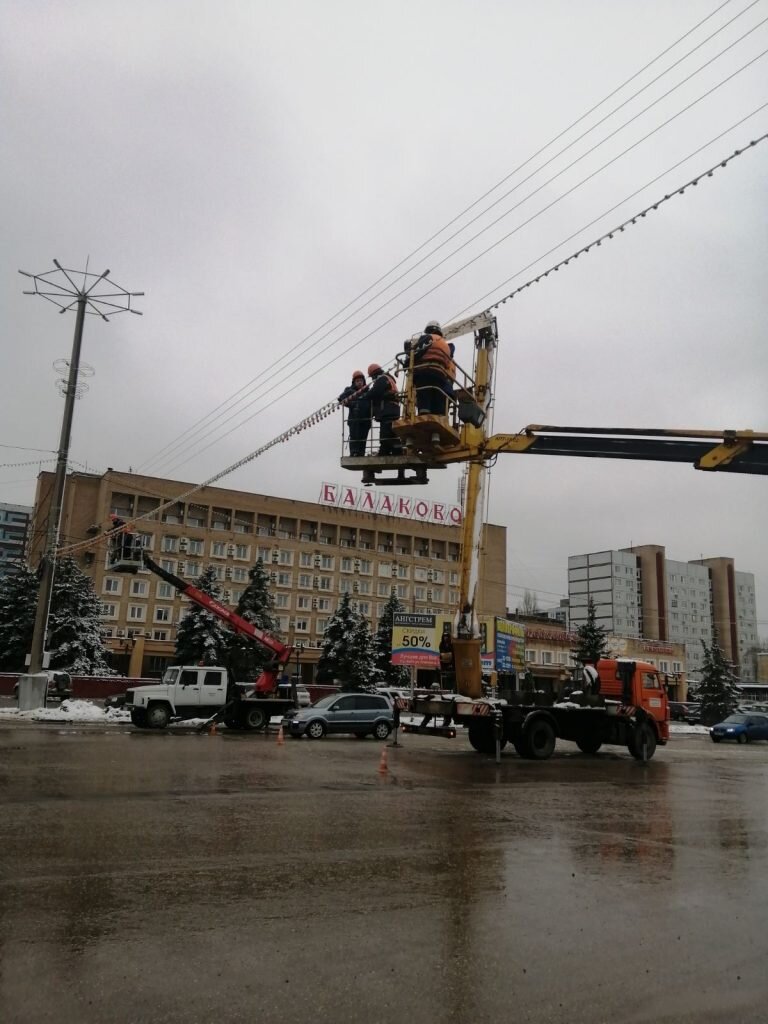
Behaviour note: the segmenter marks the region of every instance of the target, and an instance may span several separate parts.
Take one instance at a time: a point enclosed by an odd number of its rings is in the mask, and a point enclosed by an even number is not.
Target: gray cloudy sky
[[[768,101],[768,2],[744,0],[580,0],[391,0],[385,5],[349,0],[131,3],[6,1],[1,6],[3,259],[0,283],[3,315],[2,444],[47,449],[56,447],[62,408],[51,363],[69,353],[74,322],[40,299],[23,297],[18,268],[42,273],[56,256],[65,266],[110,269],[116,282],[145,293],[142,318],[122,315],[108,324],[89,318],[82,357],[97,370],[76,413],[71,457],[95,469],[133,467],[184,481],[201,482],[339,393],[353,367],[389,361],[405,338],[434,316],[445,321],[511,290],[498,285],[533,262],[539,270],[768,129],[768,107],[729,130]],[[495,429],[511,432],[530,422],[582,425],[768,429],[765,290],[768,142],[618,237],[502,307]],[[502,457],[492,474],[490,518],[509,529],[509,605],[528,587],[547,605],[565,593],[567,554],[639,543],[664,543],[671,558],[729,555],[757,575],[760,630],[768,636],[768,558],[765,479],[672,465]],[[354,480],[338,468],[338,421],[329,420],[221,483],[315,501],[323,480]],[[327,327],[311,333],[533,154],[701,21],[707,21]],[[37,467],[0,468],[0,500],[31,503]],[[434,475],[428,497],[454,499],[458,471]],[[241,389],[239,405],[227,404],[184,441],[165,447]],[[442,285],[443,279],[513,230],[511,236]],[[342,324],[338,323],[406,270],[404,278]],[[559,243],[617,204],[619,208],[565,245]],[[477,221],[412,270],[412,266],[479,214]],[[2,462],[23,462],[35,454],[7,447]],[[627,202],[622,201],[659,174],[663,178]],[[469,365],[469,338],[456,355]],[[604,123],[557,155],[604,116]]]

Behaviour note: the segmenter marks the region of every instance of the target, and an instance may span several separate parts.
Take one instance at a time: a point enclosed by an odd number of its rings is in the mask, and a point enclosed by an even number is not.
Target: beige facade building
[[[393,589],[407,609],[452,618],[457,610],[461,528],[241,491],[208,487],[158,513],[158,506],[192,489],[193,484],[109,470],[106,474],[73,473],[68,476],[61,525],[62,546],[92,539],[95,544],[75,557],[91,579],[101,602],[101,617],[116,669],[131,675],[158,675],[173,659],[177,626],[187,604],[170,585],[144,569],[132,576],[109,571],[107,545],[98,536],[109,528],[108,517],[112,512],[127,520],[145,516],[135,528],[148,552],[162,567],[194,584],[209,563],[216,567],[224,602],[234,608],[248,583],[248,570],[260,557],[271,574],[272,590],[284,640],[300,648],[300,667],[303,678],[311,680],[327,622],[344,593],[350,593],[374,628]],[[485,526],[477,608],[481,616],[506,614],[506,527]],[[43,473],[38,479],[34,522],[46,521],[53,474]],[[33,566],[41,554],[39,544],[30,551]]]

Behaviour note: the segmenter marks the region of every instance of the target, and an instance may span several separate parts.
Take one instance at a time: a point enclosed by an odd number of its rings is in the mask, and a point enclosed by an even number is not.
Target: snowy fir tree
[[[190,603],[188,610],[178,626],[176,645],[176,662],[181,665],[226,665],[230,638],[221,620],[210,612],[194,603]],[[217,599],[221,597],[215,568],[210,564],[196,582],[196,588]]]
[[[697,690],[697,697],[701,704],[701,722],[706,725],[711,725],[721,721],[731,713],[739,703],[740,695],[732,665],[726,661],[724,654],[715,637],[710,647],[702,640],[704,651],[704,661],[701,681]]]
[[[0,576],[0,671],[11,672],[24,672],[26,655],[30,652],[34,624],[39,583],[37,576],[25,563],[11,568],[6,575]]]
[[[388,600],[382,612],[374,639],[374,650],[377,672],[380,682],[392,687],[404,687],[410,685],[410,673],[407,667],[394,665],[391,660],[393,623],[395,614],[403,611],[403,606],[394,592]]]
[[[373,642],[367,621],[357,611],[351,601],[350,595],[345,593],[336,611],[329,621],[323,637],[323,647],[318,664],[317,680],[321,683],[339,681],[343,690],[352,690],[371,685],[375,677],[375,663],[373,653]]]
[[[576,628],[577,639],[577,647],[570,653],[579,664],[594,664],[599,660],[608,656],[606,638],[607,632],[605,627],[597,625],[594,601],[590,598],[588,604],[588,612],[586,622]]]
[[[269,577],[263,566],[263,562],[260,558],[249,571],[249,584],[243,592],[236,608],[236,613],[263,631],[274,634],[279,634],[279,624],[274,612],[274,600],[268,589]],[[229,640],[228,665],[236,680],[246,682],[254,681],[271,658],[270,654],[265,648],[242,635],[231,632]]]
[[[104,643],[100,618],[100,601],[94,591],[92,580],[84,574],[72,558],[62,558],[56,562],[46,644],[46,648],[51,652],[50,668],[68,672],[74,675],[110,675],[114,674],[107,661],[108,651]]]

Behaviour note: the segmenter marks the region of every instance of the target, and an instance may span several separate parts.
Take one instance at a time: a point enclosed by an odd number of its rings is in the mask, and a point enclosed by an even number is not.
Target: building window
[[[153,535],[149,533],[139,532],[136,534],[139,544],[142,549],[151,550],[153,547]]]
[[[154,613],[154,622],[172,622],[172,608],[169,606],[156,606]]]
[[[414,586],[414,596],[416,600],[422,601],[426,599],[426,588],[422,586]]]
[[[146,606],[142,605],[128,605],[128,617],[129,621],[133,621],[144,622],[146,618]]]
[[[391,593],[392,587],[390,583],[384,582],[379,582],[377,588],[377,592],[378,596],[389,596]]]
[[[404,585],[400,584],[402,585],[397,585],[396,591],[397,593],[397,597],[401,599],[407,599],[409,595],[409,589],[408,585]]]
[[[200,576],[200,563],[194,562],[187,562],[186,565],[186,570],[185,575],[190,578],[196,578]]]
[[[278,609],[286,609],[290,608],[290,595],[283,593],[279,593],[275,595],[275,607]]]
[[[370,616],[370,602],[358,602],[358,610],[361,615]]]
[[[220,557],[222,558],[226,557],[226,544],[223,542],[211,542],[211,557]]]
[[[292,574],[285,572],[277,572],[277,585],[284,587],[292,587]]]
[[[248,577],[248,572],[245,568],[241,567],[237,567],[233,569],[233,577],[234,581],[239,582],[245,582]]]
[[[321,634],[324,633],[327,628],[329,620],[326,618],[318,618],[316,621],[316,632]]]
[[[321,563],[320,567],[324,570],[333,570],[334,566],[334,557],[332,556],[323,554],[321,557]]]
[[[204,555],[204,542],[199,539],[193,539],[188,541],[188,553],[191,555]]]
[[[155,629],[152,635],[153,640],[158,641],[167,641],[169,636],[168,630],[159,630]]]
[[[358,583],[358,592],[361,594],[368,595],[372,593],[371,581],[365,580],[359,580]]]
[[[297,617],[295,621],[295,631],[298,633],[309,633],[309,618],[299,618]]]
[[[177,537],[163,536],[161,543],[161,551],[166,552],[177,552]]]
[[[306,589],[312,589],[312,578],[310,574],[299,574],[298,580],[298,584],[299,588]]]
[[[163,570],[173,573],[175,572],[176,565],[175,561],[166,559],[161,559],[160,565]]]
[[[130,592],[131,596],[146,597],[148,590],[148,582],[144,580],[139,580],[135,579],[131,581],[131,587]]]
[[[526,649],[525,654],[525,661],[531,664],[536,664],[536,651],[531,649]]]
[[[297,598],[297,606],[296,606],[298,610],[309,610],[311,606],[311,599],[309,596],[299,595]]]
[[[542,664],[549,665],[553,664],[553,656],[551,651],[543,651],[542,654]]]
[[[241,560],[246,560],[249,558],[250,550],[250,546],[243,544],[237,544],[235,547],[235,558]]]
[[[359,567],[359,572],[364,575],[372,575],[372,562],[367,559],[361,559]]]
[[[333,580],[331,577],[321,576],[320,581],[319,589],[323,591],[333,591]]]
[[[103,582],[103,589],[105,593],[107,593],[119,595],[122,590],[122,579],[106,577]]]
[[[352,572],[354,567],[353,564],[353,559],[349,557],[342,557],[340,564],[340,572]]]
[[[156,590],[156,596],[159,598],[172,598],[174,595],[173,590],[174,588],[168,582],[158,582]]]
[[[343,578],[339,580],[339,594],[353,593],[353,582],[349,579],[345,579]]]
[[[115,619],[117,616],[117,605],[113,603],[101,602],[100,617],[108,619]]]

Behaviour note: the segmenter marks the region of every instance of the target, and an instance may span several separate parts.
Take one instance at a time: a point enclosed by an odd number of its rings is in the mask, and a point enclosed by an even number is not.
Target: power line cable
[[[666,122],[654,129],[643,138],[613,158],[600,168],[589,175],[579,183],[575,185],[563,195],[553,200],[526,221],[519,225],[509,233],[498,240],[467,262],[427,290],[407,305],[391,316],[381,324],[374,328],[362,337],[358,339],[335,356],[328,359],[326,365],[330,366],[357,346],[369,338],[419,302],[434,291],[449,281],[475,262],[491,251],[533,220],[547,210],[551,208],[585,182],[635,147],[672,121],[698,102],[704,97],[699,97],[699,100],[695,100],[685,108],[674,115]],[[560,242],[546,253],[538,257],[521,270],[518,274],[529,268],[568,241],[590,226],[594,224],[622,204],[657,181],[672,170],[716,141],[724,135],[763,109],[766,105],[764,104],[731,126],[703,145],[662,173],[632,193],[618,204],[616,204],[607,211],[591,221],[586,225]],[[266,411],[278,402],[281,401],[306,382],[316,371],[312,371],[304,377],[265,405],[251,414],[245,419],[236,424],[223,434],[210,440],[209,443],[198,449],[181,462],[175,463],[172,469],[176,469],[184,465],[194,457],[198,456],[257,416]],[[599,245],[603,239],[595,240],[587,247],[579,251],[578,255],[589,250],[592,245]],[[743,67],[747,67],[766,54],[768,51],[767,49]],[[540,279],[537,278],[520,287],[528,287],[531,283],[535,283]],[[717,86],[713,87],[713,91],[730,79],[726,79]],[[614,229],[615,231],[624,230],[625,225]],[[636,216],[646,216],[647,210]],[[545,273],[549,273],[555,268],[551,268]],[[730,161],[734,157],[729,157],[726,163]],[[744,150],[742,150],[733,155],[738,155]],[[352,332],[350,331],[341,337],[343,337]],[[366,317],[361,323],[370,318]],[[229,421],[225,420],[222,426]],[[576,258],[574,255],[568,259]],[[700,180],[697,177],[696,184]],[[739,73],[737,70],[734,75]],[[756,143],[750,143],[751,146]],[[687,184],[684,188],[688,188]]]
[[[317,424],[337,410],[339,406],[338,400],[331,400],[314,412],[236,462],[206,480],[145,513],[130,520],[131,524],[155,517],[163,511],[241,468],[277,445],[289,441],[292,437]],[[704,178],[712,177],[715,172],[728,166],[730,162],[768,138],[766,133],[730,155],[645,209],[579,251],[586,252],[606,238],[612,238],[613,234],[632,224],[676,195],[683,195],[688,188],[696,186]],[[86,541],[60,549],[60,554],[70,554],[97,545],[119,531],[113,530],[92,541]],[[570,257],[518,289],[512,295],[547,276],[553,270],[567,264],[575,256]],[[508,296],[490,308],[495,308],[513,296]]]
[[[731,0],[726,0],[717,8],[662,51],[650,61],[613,90],[609,94],[561,131],[552,139],[506,175],[498,182],[431,236],[427,240],[414,250],[336,313],[308,335],[286,353],[267,367],[266,373],[280,364],[290,353],[299,349],[317,333],[332,322],[379,284],[388,278],[407,262],[490,195],[517,173],[562,138],[571,130],[578,125],[644,72],[652,66],[721,10],[729,4]],[[191,432],[197,434],[204,424],[214,416],[217,412],[231,403],[241,394],[248,391],[255,383],[259,386],[265,385],[264,374],[260,374],[258,378],[252,378],[249,382],[191,427],[184,431],[165,446],[154,456],[140,464],[139,469],[156,461],[163,453],[172,451],[180,441]],[[648,87],[707,42],[754,6],[760,0],[752,0],[751,3],[704,40],[640,90],[641,92]],[[311,348],[336,330],[342,324],[337,324],[334,328],[311,346]],[[340,323],[345,322],[376,298],[374,297]],[[591,131],[607,118],[604,118],[588,130]],[[640,93],[634,93],[622,106]],[[451,239],[443,241],[439,248]],[[557,157],[552,157],[545,166]],[[396,282],[391,282],[386,291]],[[608,117],[621,107],[617,107]],[[407,273],[411,272],[415,267],[411,267]],[[569,145],[584,137],[583,135]],[[234,404],[241,404],[241,399]],[[468,225],[460,230],[465,230]]]

